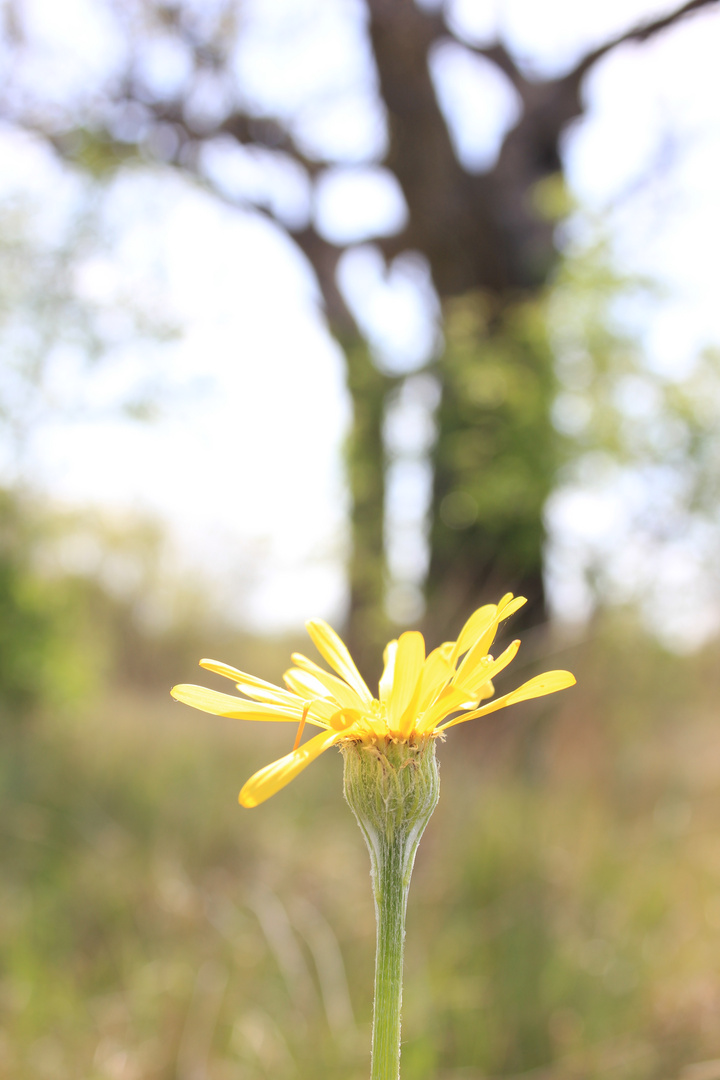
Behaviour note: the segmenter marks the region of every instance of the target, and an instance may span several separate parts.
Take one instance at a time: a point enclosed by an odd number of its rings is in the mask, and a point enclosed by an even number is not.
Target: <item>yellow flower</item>
[[[305,625],[317,649],[336,674],[328,672],[301,654],[292,654],[293,667],[284,676],[287,690],[213,660],[203,659],[200,666],[231,679],[246,697],[240,698],[195,685],[183,684],[172,688],[171,696],[200,710],[217,715],[251,720],[290,722],[299,726],[292,752],[255,773],[241,789],[239,800],[244,807],[255,807],[281,789],[325,750],[345,740],[374,746],[388,740],[410,743],[440,735],[449,727],[488,714],[512,704],[558,691],[576,683],[572,673],[556,670],[532,678],[511,693],[482,705],[494,692],[491,680],[512,661],[521,642],[514,640],[496,660],[488,653],[500,624],[527,601],[508,593],[498,604],[481,607],[470,616],[456,641],[444,643],[425,657],[425,642],[420,632],[409,631],[387,645],[377,699],[372,694],[339,636],[323,620],[311,620]],[[306,723],[323,730],[300,745]]]

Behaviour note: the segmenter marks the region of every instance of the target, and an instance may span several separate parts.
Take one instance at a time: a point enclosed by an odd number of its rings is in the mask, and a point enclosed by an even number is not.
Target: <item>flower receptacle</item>
[[[373,849],[370,855],[377,854],[378,845],[397,843],[414,851],[438,801],[439,793],[439,779],[435,748],[435,737],[427,736],[407,741],[389,738],[371,742],[345,740],[340,745],[344,760],[344,791],[346,799]]]

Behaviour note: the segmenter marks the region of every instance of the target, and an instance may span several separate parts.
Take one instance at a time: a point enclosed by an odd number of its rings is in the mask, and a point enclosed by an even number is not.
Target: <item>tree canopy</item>
[[[693,0],[645,24],[628,29],[579,57],[570,70],[552,78],[536,78],[503,40],[480,44],[462,34],[448,4],[419,5],[412,0],[373,0],[347,5],[343,13],[361,42],[359,71],[335,72],[331,38],[318,37],[306,59],[333,69],[348,124],[354,81],[364,81],[376,111],[366,150],[353,160],[315,135],[303,109],[259,100],[252,87],[258,63],[246,45],[252,28],[252,7],[230,0],[212,3],[136,1],[102,6],[120,43],[104,76],[60,101],[45,99],[11,73],[0,96],[0,116],[42,134],[62,155],[101,178],[131,162],[161,162],[187,173],[226,202],[266,215],[282,228],[304,254],[316,275],[330,328],[344,347],[354,414],[347,459],[351,493],[350,644],[380,635],[386,579],[384,516],[388,457],[382,427],[398,380],[376,365],[359,317],[342,286],[340,269],[353,244],[331,236],[317,211],[324,190],[344,168],[362,166],[398,194],[402,209],[394,230],[370,237],[388,267],[407,254],[424,261],[439,304],[445,339],[431,370],[439,385],[427,592],[448,609],[437,616],[455,622],[489,588],[527,592],[535,618],[543,618],[543,507],[557,469],[559,449],[550,414],[555,389],[552,354],[535,307],[556,265],[558,205],[548,211],[550,187],[563,175],[562,138],[569,124],[584,112],[583,80],[601,59],[619,46],[646,41],[716,5],[716,0]],[[453,58],[470,56],[503,83],[515,109],[493,158],[475,169],[462,161],[432,67],[442,49]],[[313,36],[312,18],[291,13],[288,25],[277,24],[289,58]],[[25,46],[25,8],[16,0],[5,7],[5,43],[20,57]],[[294,201],[277,197],[279,176],[297,193]],[[327,100],[318,111],[330,116],[334,102]],[[244,180],[232,182],[233,167]]]

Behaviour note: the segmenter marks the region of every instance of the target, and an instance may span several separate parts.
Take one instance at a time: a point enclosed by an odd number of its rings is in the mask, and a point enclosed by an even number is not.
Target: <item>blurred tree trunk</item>
[[[557,141],[567,118],[580,111],[576,82],[543,85],[542,99],[553,102],[540,123],[528,94],[523,116],[506,140],[495,167],[486,173],[470,174],[459,163],[433,87],[428,60],[429,49],[441,38],[439,23],[409,0],[396,3],[370,0],[370,30],[383,96],[390,118],[390,148],[387,161],[401,184],[410,212],[408,228],[393,243],[419,249],[428,258],[434,283],[443,304],[446,351],[437,367],[442,399],[436,414],[437,439],[433,454],[434,480],[430,522],[430,556],[426,593],[434,632],[449,635],[479,603],[511,591],[528,596],[530,603],[523,613],[526,624],[542,621],[545,615],[542,569],[544,538],[542,507],[552,485],[555,436],[549,416],[553,393],[552,366],[539,317],[528,334],[531,306],[523,297],[536,295],[547,280],[555,260],[554,222],[533,206],[533,187],[561,170]],[[516,84],[526,84],[500,45],[492,52]]]
[[[385,586],[384,523],[386,460],[383,427],[389,390],[394,381],[381,373],[372,361],[367,344],[359,339],[344,345],[347,364],[347,384],[352,403],[352,419],[346,447],[346,473],[351,499],[350,511],[349,600],[346,637],[349,648],[367,678],[379,677],[382,671],[370,669],[378,663],[377,644],[386,639],[387,620],[384,605]]]
[[[502,42],[480,49],[455,38],[441,7],[418,6],[413,0],[366,0],[368,42],[376,67],[382,108],[387,118],[387,151],[376,164],[390,171],[401,185],[408,211],[407,224],[398,234],[373,240],[388,262],[405,251],[420,252],[427,260],[445,318],[446,353],[435,365],[443,396],[438,410],[427,595],[439,627],[456,626],[481,599],[509,590],[529,595],[528,622],[543,619],[543,508],[555,471],[555,437],[550,419],[553,390],[551,354],[543,337],[538,305],[557,258],[553,219],[540,205],[562,170],[559,142],[568,123],[583,113],[582,82],[588,71],[611,50],[624,43],[644,41],[717,0],[691,0],[668,15],[624,33],[584,56],[567,75],[541,82],[527,77]],[[205,170],[203,149],[217,139],[230,140],[301,169],[313,191],[336,162],[307,154],[289,121],[251,111],[240,94],[234,68],[234,45],[242,27],[237,2],[229,0],[200,20],[192,3],[145,0],[145,32],[173,35],[190,60],[186,84],[171,97],[143,77],[131,51],[125,78],[114,76],[105,99],[84,103],[75,126],[39,119],[36,105],[24,116],[20,97],[0,97],[2,116],[45,133],[61,153],[92,169],[121,167],[133,149],[147,162],[156,146],[163,162],[193,174],[226,201],[233,201]],[[349,636],[357,651],[384,633],[384,503],[386,460],[382,424],[392,383],[376,369],[337,284],[337,265],[345,247],[328,242],[312,220],[296,231],[279,221],[305,254],[317,275],[330,328],[345,348],[353,416],[347,451],[351,530]],[[429,70],[432,49],[448,43],[473,52],[509,79],[519,99],[520,118],[504,139],[495,163],[483,171],[470,172],[459,161]],[[194,91],[205,93],[210,81],[229,103],[216,113],[194,111]],[[266,199],[256,196],[256,210],[273,216]]]
[[[473,51],[498,67],[512,83],[522,103],[521,117],[505,138],[495,164],[487,171],[471,174],[459,162],[433,86],[429,64],[430,49],[451,37],[440,13],[419,8],[412,0],[368,0],[370,35],[389,123],[390,144],[386,162],[401,184],[410,212],[406,230],[383,245],[388,258],[404,248],[420,250],[427,258],[444,313],[445,353],[437,367],[442,399],[436,415],[437,437],[433,454],[434,482],[430,521],[430,558],[426,590],[434,632],[449,635],[478,604],[510,591],[529,597],[521,618],[529,626],[545,619],[543,507],[556,475],[557,440],[550,414],[554,393],[552,361],[538,304],[558,257],[554,237],[557,216],[545,206],[562,187],[561,136],[568,122],[582,113],[581,86],[585,74],[605,54],[625,40],[645,40],[705,3],[694,0],[666,17],[632,31],[588,54],[564,77],[539,83],[526,78],[502,43]]]
[[[496,600],[507,590],[526,596],[525,626],[541,622],[545,616],[542,562],[544,542],[543,509],[557,470],[556,437],[548,412],[554,393],[553,359],[544,334],[544,314],[539,300],[508,301],[488,294],[469,294],[446,303],[444,321],[446,345],[442,363],[442,398],[436,415],[437,436],[433,452],[434,479],[427,597],[434,631],[442,637],[450,637],[468,609],[484,600]]]

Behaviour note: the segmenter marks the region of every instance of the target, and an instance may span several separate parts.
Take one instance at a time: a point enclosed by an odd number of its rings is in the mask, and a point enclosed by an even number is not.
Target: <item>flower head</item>
[[[411,630],[387,645],[377,698],[372,694],[339,636],[323,620],[310,620],[306,625],[313,643],[334,673],[329,672],[301,654],[292,654],[294,666],[284,674],[285,689],[218,662],[203,658],[200,666],[231,679],[244,697],[240,698],[196,685],[182,684],[171,689],[172,697],[207,713],[250,720],[289,722],[298,726],[293,751],[255,773],[242,788],[238,801],[244,806],[253,808],[281,789],[326,749],[345,741],[374,745],[391,741],[412,743],[441,735],[449,727],[488,714],[512,704],[551,693],[575,684],[572,673],[556,670],[532,678],[510,693],[488,702],[494,692],[492,679],[512,661],[521,643],[516,639],[495,659],[489,652],[500,623],[520,608],[526,599],[506,594],[499,603],[480,607],[466,622],[457,640],[440,645],[426,656],[423,635]],[[305,724],[322,729],[301,745]]]

